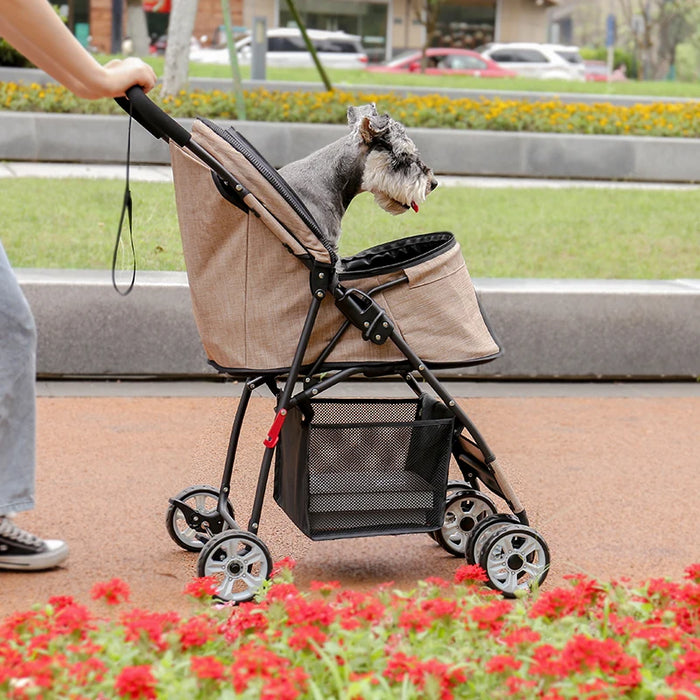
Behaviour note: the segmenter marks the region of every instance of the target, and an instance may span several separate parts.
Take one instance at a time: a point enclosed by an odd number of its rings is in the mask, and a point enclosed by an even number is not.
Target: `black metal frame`
[[[413,351],[389,321],[388,332],[370,334],[388,319],[385,311],[371,298],[380,291],[405,281],[400,279],[365,292],[351,288],[347,289],[338,283],[336,273],[324,266],[321,286],[317,268],[312,268],[310,275],[311,301],[290,369],[280,390],[278,382],[282,377],[274,375],[262,375],[251,378],[245,382],[232,427],[221,483],[217,508],[220,517],[232,528],[240,528],[228,511],[228,502],[237,448],[251,394],[260,386],[266,385],[277,398],[276,416],[266,441],[257,483],[255,496],[248,524],[248,531],[257,535],[278,434],[288,410],[294,406],[304,403],[354,375],[365,373],[368,368],[361,364],[336,371],[326,377],[318,378],[323,372],[323,363],[351,324],[361,330],[366,341],[380,344],[388,340],[394,343],[408,361],[412,370],[398,374],[418,397],[424,393],[413,371],[421,377],[455,416],[456,422],[452,451],[465,481],[478,489],[478,479],[504,500],[521,523],[528,525],[527,515],[497,462],[494,454],[474,424],[433,373]],[[346,318],[344,322],[313,364],[310,372],[304,377],[301,390],[294,394],[294,387],[300,379],[302,364],[321,304],[329,292],[333,294],[336,305]],[[465,430],[482,456],[483,460],[461,448],[458,437]],[[387,376],[396,372],[383,373],[373,366],[370,373]]]

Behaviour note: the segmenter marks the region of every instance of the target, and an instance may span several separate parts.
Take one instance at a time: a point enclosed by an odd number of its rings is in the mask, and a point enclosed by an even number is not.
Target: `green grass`
[[[675,81],[630,81],[606,84],[558,80],[541,80],[525,78],[488,79],[465,76],[430,76],[411,74],[385,74],[354,70],[328,69],[327,73],[333,86],[340,89],[350,86],[374,85],[404,87],[429,87],[437,90],[445,88],[462,89],[522,91],[560,94],[565,93],[616,95],[635,95],[663,97],[700,98],[700,82],[691,83]],[[322,82],[315,68],[268,68],[266,74],[268,81]],[[189,77],[231,78],[230,66],[190,63]],[[163,75],[164,59],[159,56],[146,59],[154,68],[159,76]],[[241,66],[241,73],[244,80],[249,78],[250,70],[248,66]]]
[[[599,278],[663,279],[700,277],[700,191],[646,191],[574,189],[490,189],[438,187],[418,212],[391,217],[377,207],[368,193],[355,199],[345,217],[341,253],[348,255],[378,243],[418,233],[451,230],[459,240],[472,275],[479,277]],[[124,189],[121,181],[17,179],[2,181],[3,197],[0,201],[1,239],[14,267],[109,269]],[[135,240],[138,268],[142,270],[184,270],[172,185],[167,184],[133,182]]]

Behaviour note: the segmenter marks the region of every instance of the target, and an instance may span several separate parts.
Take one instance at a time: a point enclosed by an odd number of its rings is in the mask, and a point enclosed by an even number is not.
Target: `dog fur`
[[[337,249],[341,231],[341,221],[350,203],[355,196],[365,191],[373,193],[376,203],[383,209],[393,215],[401,214],[411,208],[417,211],[419,206],[437,185],[433,172],[422,160],[414,143],[407,135],[405,127],[387,114],[379,114],[374,103],[357,107],[349,106],[347,114],[350,133],[304,158],[280,168],[280,173],[309,209],[330,244]]]

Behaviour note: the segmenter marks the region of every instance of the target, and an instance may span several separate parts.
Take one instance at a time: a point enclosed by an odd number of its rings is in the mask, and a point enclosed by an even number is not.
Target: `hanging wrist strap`
[[[122,207],[112,260],[112,283],[115,290],[122,296],[127,296],[132,290],[135,284],[136,270],[136,260],[132,224],[132,199],[130,189],[130,182],[129,178],[132,116],[132,112],[131,103],[129,103],[129,116],[127,140],[126,167],[126,178],[124,195]],[[129,239],[132,261],[132,271],[130,283],[125,290],[120,289],[116,280],[116,267],[118,254],[122,237],[122,233],[125,217],[127,218],[129,230]]]

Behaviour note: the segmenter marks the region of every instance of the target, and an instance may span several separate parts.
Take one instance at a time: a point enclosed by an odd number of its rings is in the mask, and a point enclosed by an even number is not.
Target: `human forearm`
[[[46,0],[0,0],[0,32],[7,41],[39,67],[63,84],[80,97],[93,98],[118,96],[133,84],[140,84],[147,90],[154,86],[155,76],[150,68],[140,61],[132,60],[114,63],[107,67],[101,66],[82,46],[66,27]]]

